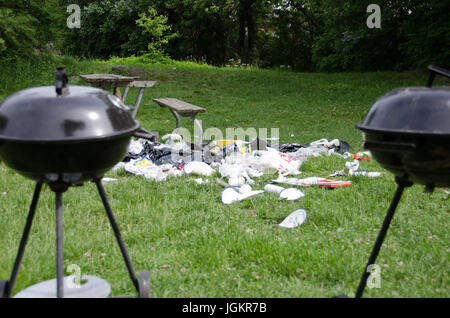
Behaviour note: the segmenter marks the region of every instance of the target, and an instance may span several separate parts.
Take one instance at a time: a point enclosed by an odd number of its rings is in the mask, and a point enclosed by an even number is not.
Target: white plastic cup
[[[296,188],[289,188],[282,190],[279,194],[279,196],[281,199],[285,199],[289,201],[294,201],[304,197],[304,193],[298,189]]]
[[[266,191],[267,192],[279,194],[282,191],[286,189],[283,187],[271,184],[267,184],[266,186],[265,184],[264,191]]]
[[[289,229],[294,228],[304,223],[307,217],[307,210],[303,209],[300,209],[293,212],[284,219],[278,226],[280,227]]]

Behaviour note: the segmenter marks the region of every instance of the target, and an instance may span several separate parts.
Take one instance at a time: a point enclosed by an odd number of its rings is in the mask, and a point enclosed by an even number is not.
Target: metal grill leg
[[[56,192],[56,197],[55,201],[56,209],[56,263],[57,285],[57,298],[64,298],[64,276],[63,253],[63,219],[62,196],[62,192]]]
[[[96,184],[104,206],[108,216],[111,226],[113,229],[115,236],[120,248],[123,257],[131,279],[138,293],[139,291],[139,283],[135,273],[130,259],[120,233],[119,229],[112,211],[102,184],[101,183],[101,179],[94,179]]]
[[[362,276],[354,298],[361,298],[365,288],[367,281],[368,277],[370,276],[370,272],[368,272],[368,267],[373,264],[375,264],[375,262],[380,250],[389,227],[391,221],[394,215],[396,209],[404,190],[404,188],[412,185],[412,183],[398,179],[396,179],[398,186],[382,225],[373,248],[366,266]]]
[[[5,297],[10,297],[11,294],[14,287],[22,259],[25,249],[35,213],[37,204],[39,199],[39,197],[43,183],[40,181],[36,184],[34,193],[30,207],[28,215],[24,229],[20,243],[18,251],[10,278],[6,285],[5,292]]]

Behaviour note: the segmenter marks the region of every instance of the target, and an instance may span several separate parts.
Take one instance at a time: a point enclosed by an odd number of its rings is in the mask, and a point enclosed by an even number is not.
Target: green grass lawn
[[[361,162],[361,168],[371,171],[384,171],[383,176],[374,180],[361,177],[337,177],[354,181],[351,187],[329,190],[314,187],[302,188],[306,197],[294,202],[279,201],[275,194],[266,194],[227,206],[220,202],[221,186],[213,182],[208,185],[197,185],[191,177],[173,178],[163,182],[155,182],[123,172],[109,172],[106,176],[118,178],[119,182],[104,184],[136,271],[150,270],[152,297],[328,297],[339,294],[353,295],[396,187],[393,176],[374,162]],[[149,71],[148,79],[158,80],[156,87],[146,90],[137,118],[145,129],[159,131],[161,136],[172,131],[176,123],[169,111],[156,105],[151,98],[174,97],[206,108],[207,112],[199,116],[204,128],[217,127],[225,133],[226,128],[279,128],[281,142],[307,143],[321,138],[346,140],[355,152],[361,148],[362,135],[355,127],[378,97],[392,89],[404,86],[423,86],[428,76],[425,72],[389,72],[318,74],[249,69],[218,68],[188,63],[176,63],[172,65],[137,65]],[[449,201],[446,194],[438,188],[433,194],[423,194],[423,186],[416,185],[406,190],[399,205],[377,262],[381,269],[381,288],[366,289],[364,297],[449,297]],[[64,194],[64,265],[77,264],[83,274],[100,276],[112,285],[112,295],[135,295],[133,288],[94,183],[87,183],[82,187],[72,188]],[[0,279],[9,279],[35,184],[0,163]],[[33,284],[55,277],[55,236],[54,193],[45,185],[14,292],[19,291]],[[4,69],[0,74],[2,98],[17,90],[31,86],[54,84],[52,71],[58,64],[64,64],[71,75],[109,72],[113,64],[102,62],[76,62],[69,58],[60,58],[40,66]],[[336,156],[311,158],[302,165],[300,177],[323,176],[344,168],[346,160]],[[290,213],[304,207],[309,213],[305,223],[294,229],[283,229],[276,226]],[[276,176],[267,175],[256,179],[255,189],[260,189]],[[193,132],[192,121],[182,118],[182,124]],[[71,84],[86,85],[80,80],[72,77]],[[127,101],[134,101],[137,92],[133,91]]]

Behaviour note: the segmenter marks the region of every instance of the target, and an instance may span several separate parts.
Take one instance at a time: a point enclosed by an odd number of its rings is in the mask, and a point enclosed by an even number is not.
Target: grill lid
[[[104,90],[83,86],[59,86],[57,81],[56,90],[54,86],[34,87],[14,93],[0,103],[0,140],[35,142],[71,142],[106,139],[133,133],[140,128],[140,124],[130,115],[128,108],[120,99]]]
[[[409,88],[402,88],[393,90],[379,98],[371,108],[362,122],[356,128],[366,131],[373,131],[414,134],[450,135],[450,89],[445,87],[413,87]]]

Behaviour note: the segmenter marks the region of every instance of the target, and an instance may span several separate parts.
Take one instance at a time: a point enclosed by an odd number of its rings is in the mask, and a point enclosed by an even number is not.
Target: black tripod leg
[[[404,188],[411,185],[401,181],[397,181],[398,185],[396,191],[381,228],[378,234],[377,239],[375,243],[368,261],[362,276],[357,290],[354,298],[361,298],[365,288],[367,281],[368,277],[370,276],[370,272],[368,272],[368,267],[375,263],[377,257],[392,219],[400,199],[403,193]]]
[[[27,241],[32,224],[40,194],[43,182],[39,181],[36,185],[29,211],[25,226],[20,243],[18,251],[10,278],[6,285],[4,296],[6,297],[10,297],[16,280],[21,262],[25,249]]]
[[[139,292],[139,283],[134,271],[133,267],[120,233],[119,229],[112,211],[102,184],[101,183],[101,179],[94,179],[96,184],[104,206],[108,216],[110,223],[112,227],[126,265],[131,279],[137,291]]]
[[[62,192],[55,192],[56,196],[55,202],[56,208],[56,263],[57,285],[57,298],[64,298],[64,277],[63,254],[63,220],[62,197]]]

